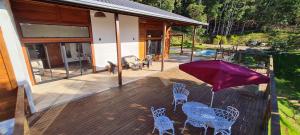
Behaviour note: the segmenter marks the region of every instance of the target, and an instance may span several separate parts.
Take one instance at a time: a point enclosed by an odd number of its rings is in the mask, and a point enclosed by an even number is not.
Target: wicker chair
[[[188,97],[189,93],[189,91],[184,87],[186,87],[185,84],[179,83],[174,83],[173,86],[173,100],[172,104],[174,104],[174,112],[176,111],[176,107],[178,104],[182,104],[186,102],[187,102]]]
[[[167,117],[165,113],[166,111],[166,109],[165,108],[161,108],[154,110],[154,107],[151,107],[152,114],[154,119],[154,127],[152,133],[154,133],[155,129],[158,129],[159,133],[159,135],[164,135],[162,134],[166,133],[170,134],[175,135],[175,131],[173,123],[173,121],[172,121]],[[168,132],[168,130],[172,130],[172,133]]]

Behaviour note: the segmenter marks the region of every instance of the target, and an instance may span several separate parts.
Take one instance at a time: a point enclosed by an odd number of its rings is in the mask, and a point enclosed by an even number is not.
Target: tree
[[[207,18],[206,19],[206,14],[204,12],[204,8],[206,7],[200,4],[199,5],[197,4],[190,4],[187,9],[189,16],[194,19],[199,21],[206,22]]]
[[[214,22],[213,27],[211,32],[211,36],[212,35],[216,34],[217,20],[218,20],[220,8],[222,7],[222,4],[219,3],[218,0],[209,0],[206,2],[206,6],[207,5],[205,10],[207,14],[207,18],[208,22],[214,21],[213,22],[213,24]]]
[[[174,6],[175,0],[160,0],[160,8],[168,11],[173,11],[174,10]]]
[[[172,11],[174,10],[174,6],[175,0],[133,0],[133,1],[141,3],[148,5],[149,5],[160,8],[167,11]]]

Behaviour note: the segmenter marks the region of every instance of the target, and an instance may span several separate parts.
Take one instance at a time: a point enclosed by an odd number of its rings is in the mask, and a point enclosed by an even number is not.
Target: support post
[[[162,49],[161,54],[161,73],[164,69],[164,59],[165,51],[166,37],[167,24],[165,23],[164,22],[163,29],[163,39],[162,37],[163,42],[162,40],[162,44],[161,51]]]
[[[191,63],[193,59],[193,55],[195,44],[195,36],[196,30],[196,26],[194,26],[193,29],[193,38],[192,45],[191,54],[190,61]]]
[[[117,59],[118,75],[118,82],[119,86],[122,86],[122,71],[121,56],[121,49],[120,34],[119,18],[119,16],[116,12],[114,15],[115,21],[115,26],[116,42],[117,55]]]
[[[183,52],[183,43],[184,35],[182,33],[181,40],[181,49],[180,53],[182,56]]]
[[[213,89],[211,89],[212,93],[211,101],[210,106],[211,108],[213,103],[214,97],[214,93]]]

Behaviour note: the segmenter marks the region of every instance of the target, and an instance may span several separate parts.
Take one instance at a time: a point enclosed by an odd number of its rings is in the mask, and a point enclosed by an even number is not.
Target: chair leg
[[[204,135],[206,135],[207,131],[207,127],[206,126],[204,133]]]
[[[159,131],[159,135],[163,135],[163,131]]]
[[[154,133],[155,129],[155,128],[154,126],[152,133]]]
[[[175,100],[174,107],[174,111],[173,109],[174,113],[176,110],[176,106],[177,104]]]
[[[181,132],[183,134],[184,131],[187,123],[189,121],[186,120],[184,124],[184,126]]]
[[[172,131],[172,135],[175,135],[175,129],[173,127]]]
[[[217,133],[217,130],[215,128],[214,130],[214,135],[218,134]]]

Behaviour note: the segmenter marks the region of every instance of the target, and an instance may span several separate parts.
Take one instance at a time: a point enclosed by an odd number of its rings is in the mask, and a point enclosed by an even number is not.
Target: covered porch
[[[111,89],[118,86],[118,75],[110,73],[107,71],[97,73],[74,77],[67,79],[46,83],[33,86],[32,91],[34,101],[37,111],[41,111],[46,109],[52,106],[55,106],[66,103],[85,97]],[[137,70],[125,69],[122,70],[123,74],[123,84],[127,84],[138,80],[147,77],[152,76],[157,73],[161,71],[161,62],[154,62],[149,68],[145,67],[141,70]],[[169,70],[178,67],[178,65],[189,61],[190,57],[186,55],[170,55],[169,59],[165,60],[165,70]],[[207,58],[194,57],[194,60],[202,60]],[[156,85],[154,82],[152,85]]]

